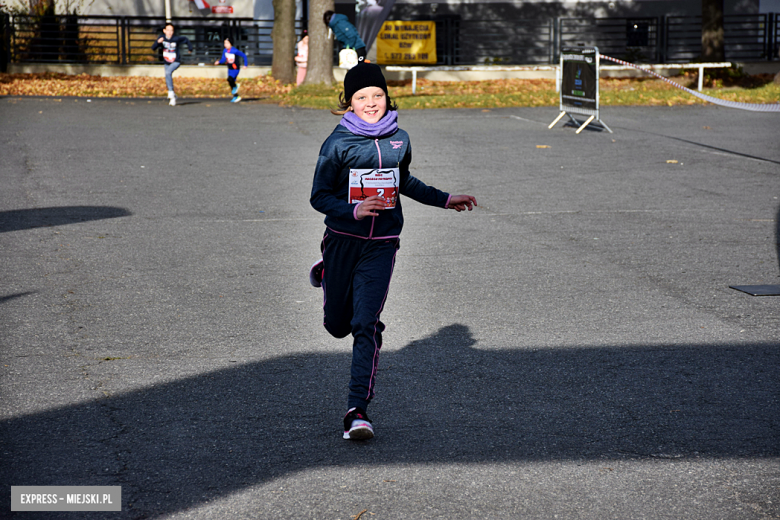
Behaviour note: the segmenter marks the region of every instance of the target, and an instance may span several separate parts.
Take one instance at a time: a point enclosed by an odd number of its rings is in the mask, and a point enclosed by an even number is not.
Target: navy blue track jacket
[[[338,125],[321,147],[315,171],[310,201],[313,208],[326,215],[325,225],[335,232],[368,239],[380,239],[399,236],[403,226],[403,217],[401,197],[397,200],[395,208],[380,210],[378,217],[367,217],[361,220],[356,220],[355,213],[357,205],[348,203],[349,169],[400,168],[399,193],[424,204],[446,208],[450,195],[427,185],[410,174],[409,169],[412,157],[411,146],[408,134],[399,128],[393,135],[375,139],[355,135],[342,125]]]
[[[162,46],[163,48],[163,57],[167,63],[181,62],[181,49],[182,45],[186,45],[189,51],[193,51],[193,47],[190,41],[187,37],[176,35],[175,34],[169,39],[164,36],[164,34],[157,36],[163,38],[163,43],[158,43],[156,39],[152,46],[152,51]]]

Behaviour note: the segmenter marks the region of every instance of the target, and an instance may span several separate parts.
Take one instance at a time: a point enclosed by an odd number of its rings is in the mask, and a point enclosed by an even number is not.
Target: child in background
[[[297,47],[298,51],[295,60],[297,67],[297,72],[296,85],[300,86],[305,79],[307,70],[308,52],[308,44],[309,38],[306,30],[304,30],[302,39],[298,42]]]
[[[216,65],[227,63],[228,73],[227,81],[231,89],[232,98],[231,103],[238,103],[242,98],[238,95],[239,85],[236,81],[241,69],[246,69],[248,65],[248,61],[247,57],[244,53],[233,46],[230,38],[225,38],[224,43],[224,49],[221,58],[213,63]],[[242,60],[239,63],[237,56]]]
[[[351,376],[343,437],[354,440],[371,439],[374,435],[373,424],[365,412],[373,396],[384,325],[380,320],[395,262],[403,220],[400,194],[424,204],[462,211],[478,204],[471,195],[450,195],[427,185],[410,174],[411,146],[408,134],[398,127],[396,106],[388,95],[387,84],[379,66],[361,61],[346,73],[338,114],[343,114],[343,119],[321,147],[314,176],[310,202],[314,209],[325,214],[326,230],[321,244],[322,258],[310,269],[310,282],[324,291],[324,326],[331,335],[340,339],[351,333],[353,337]]]
[[[331,10],[327,10],[323,15],[323,21],[333,32],[335,39],[339,41],[345,48],[350,48],[355,50],[359,59],[365,59],[367,54],[366,49],[366,45],[361,38],[356,28],[349,21],[346,15],[336,13]]]
[[[159,37],[152,45],[152,50],[155,50],[162,46],[165,71],[166,83],[168,90],[169,105],[176,106],[176,98],[175,94],[172,74],[181,64],[181,45],[187,44],[189,52],[192,52],[193,47],[188,38],[183,36],[174,35],[175,29],[172,23],[167,23],[163,30],[163,36]]]

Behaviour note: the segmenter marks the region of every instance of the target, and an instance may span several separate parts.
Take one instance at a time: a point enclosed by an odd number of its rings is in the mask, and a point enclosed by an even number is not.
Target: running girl
[[[324,326],[331,335],[340,339],[351,333],[353,337],[351,372],[343,437],[354,440],[369,439],[374,436],[373,424],[365,412],[374,395],[379,353],[385,326],[380,320],[396,258],[403,223],[402,200],[399,194],[428,205],[463,211],[477,205],[475,198],[469,195],[450,195],[427,185],[410,174],[411,146],[408,134],[398,127],[396,106],[388,95],[387,84],[379,66],[362,62],[346,73],[338,114],[343,114],[343,119],[321,147],[314,176],[310,204],[325,216],[326,230],[321,244],[322,258],[310,269],[310,282],[324,291]]]

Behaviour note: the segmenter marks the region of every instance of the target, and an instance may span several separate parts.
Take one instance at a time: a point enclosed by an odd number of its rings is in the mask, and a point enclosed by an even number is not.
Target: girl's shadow
[[[727,345],[598,346],[574,345],[564,348],[496,348],[478,344],[468,327],[454,323],[397,351],[382,353],[377,398],[369,410],[378,436],[364,443],[341,440],[350,354],[297,354],[224,368],[91,401],[0,421],[5,461],[0,470],[7,500],[12,485],[122,485],[123,517],[162,517],[297,472],[335,467],[372,465],[525,462],[580,459],[776,457],[780,455],[780,403],[777,399],[780,350],[771,344]],[[142,373],[158,369],[149,360],[111,360],[116,371]]]

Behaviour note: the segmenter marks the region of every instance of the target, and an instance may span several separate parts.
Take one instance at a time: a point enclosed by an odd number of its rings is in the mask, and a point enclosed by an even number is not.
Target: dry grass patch
[[[391,96],[402,109],[449,108],[481,108],[557,106],[558,102],[554,81],[545,79],[525,80],[516,79],[458,82],[435,82],[422,79],[417,82],[417,94],[412,95],[411,80],[389,83]],[[41,74],[0,74],[0,96],[105,97],[135,98],[166,97],[166,88],[163,78],[137,77],[109,77],[45,73]],[[651,105],[668,106],[701,104],[705,102],[659,79],[647,78],[618,79],[605,78],[600,80],[601,105],[605,106],[618,105]],[[257,78],[240,79],[242,97],[246,100],[330,110],[336,106],[340,87],[283,85],[269,76]],[[720,76],[707,76],[705,94],[722,99],[750,103],[777,103],[780,99],[780,86],[772,84],[772,75],[737,76],[724,73]],[[185,98],[225,98],[230,96],[226,81],[222,79],[188,78],[175,79],[178,96]],[[697,82],[696,73],[686,72],[671,79],[684,86],[695,89]]]

